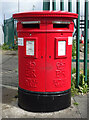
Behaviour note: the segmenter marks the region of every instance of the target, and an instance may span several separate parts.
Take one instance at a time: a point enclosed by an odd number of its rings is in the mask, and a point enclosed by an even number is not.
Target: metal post
[[[85,82],[87,82],[87,46],[88,32],[88,0],[86,0],[85,5],[85,25],[84,32],[85,30],[84,43],[84,72],[85,78]]]
[[[6,20],[4,18],[4,43],[6,43]]]
[[[12,33],[13,35],[13,40],[12,45],[14,48],[14,19],[12,18],[13,29],[12,27],[13,31]]]
[[[52,0],[52,9],[55,10],[56,10],[56,0]]]
[[[68,2],[68,11],[71,12],[72,12],[72,1],[70,0]],[[72,83],[72,63],[71,65],[71,85]]]
[[[47,1],[43,0],[43,10],[50,10],[50,0],[45,0]]]
[[[71,12],[72,12],[72,0],[69,0],[68,3],[68,11]]]
[[[64,11],[64,0],[61,0],[60,3],[60,10],[63,11]]]
[[[80,0],[78,0],[77,3],[77,12],[78,16],[77,23],[77,30],[76,43],[76,87],[78,87],[79,83],[79,75],[80,71],[79,66],[79,56],[80,46],[79,42],[80,44]]]

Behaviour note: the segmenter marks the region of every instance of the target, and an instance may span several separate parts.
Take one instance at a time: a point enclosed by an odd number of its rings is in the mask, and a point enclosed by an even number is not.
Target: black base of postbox
[[[18,104],[22,109],[33,112],[49,112],[58,111],[66,108],[70,106],[71,104],[71,91],[70,89],[66,91],[59,93],[61,92],[57,93],[59,92],[55,93],[56,92],[48,93],[50,92],[45,93],[41,92],[43,93],[37,92],[32,92],[25,90],[24,90],[20,88],[18,90]]]

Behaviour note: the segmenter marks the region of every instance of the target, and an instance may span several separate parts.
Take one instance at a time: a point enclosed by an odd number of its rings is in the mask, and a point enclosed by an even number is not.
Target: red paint
[[[84,38],[82,34],[81,35],[81,43],[84,44]]]
[[[57,11],[55,12],[46,11],[42,12],[31,12],[14,14],[13,17],[19,21],[17,27],[18,37],[20,38],[24,38],[24,46],[18,46],[18,53],[19,73],[19,86],[24,89],[27,90],[31,91],[44,92],[56,92],[63,91],[67,90],[71,88],[71,63],[72,49],[72,45],[68,45],[68,37],[72,37],[73,29],[74,31],[74,26],[73,19],[78,17],[78,15],[73,13],[63,12]],[[22,22],[26,21],[40,21],[40,27],[38,28],[23,28]],[[58,56],[58,41],[66,41],[66,55],[64,56]],[[34,56],[26,55],[26,40],[30,41],[34,41]],[[66,27],[62,28],[53,28],[53,24],[52,21],[61,21],[65,22],[66,21],[71,23]]]

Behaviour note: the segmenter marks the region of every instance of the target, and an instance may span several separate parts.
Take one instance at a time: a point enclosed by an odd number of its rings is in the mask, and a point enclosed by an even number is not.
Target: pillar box
[[[18,20],[17,26],[18,40],[18,64],[19,80],[18,97],[19,95],[18,101],[18,105],[22,108],[28,111],[41,112],[47,112],[56,111],[69,107],[71,104],[71,68],[72,48],[72,34],[74,30],[74,24],[73,20],[79,17],[78,16],[78,15],[74,13],[65,12],[59,11],[43,11],[41,12],[32,12],[18,13],[13,15],[13,18]]]

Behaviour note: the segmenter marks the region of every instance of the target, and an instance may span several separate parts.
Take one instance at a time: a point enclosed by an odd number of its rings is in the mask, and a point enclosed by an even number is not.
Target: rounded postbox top
[[[13,14],[13,18],[14,18],[18,20],[22,20],[23,18],[27,19],[28,18],[50,18],[48,17],[53,18],[65,18],[74,19],[78,18],[78,14],[69,12],[59,11],[34,11],[32,12],[26,12]]]

